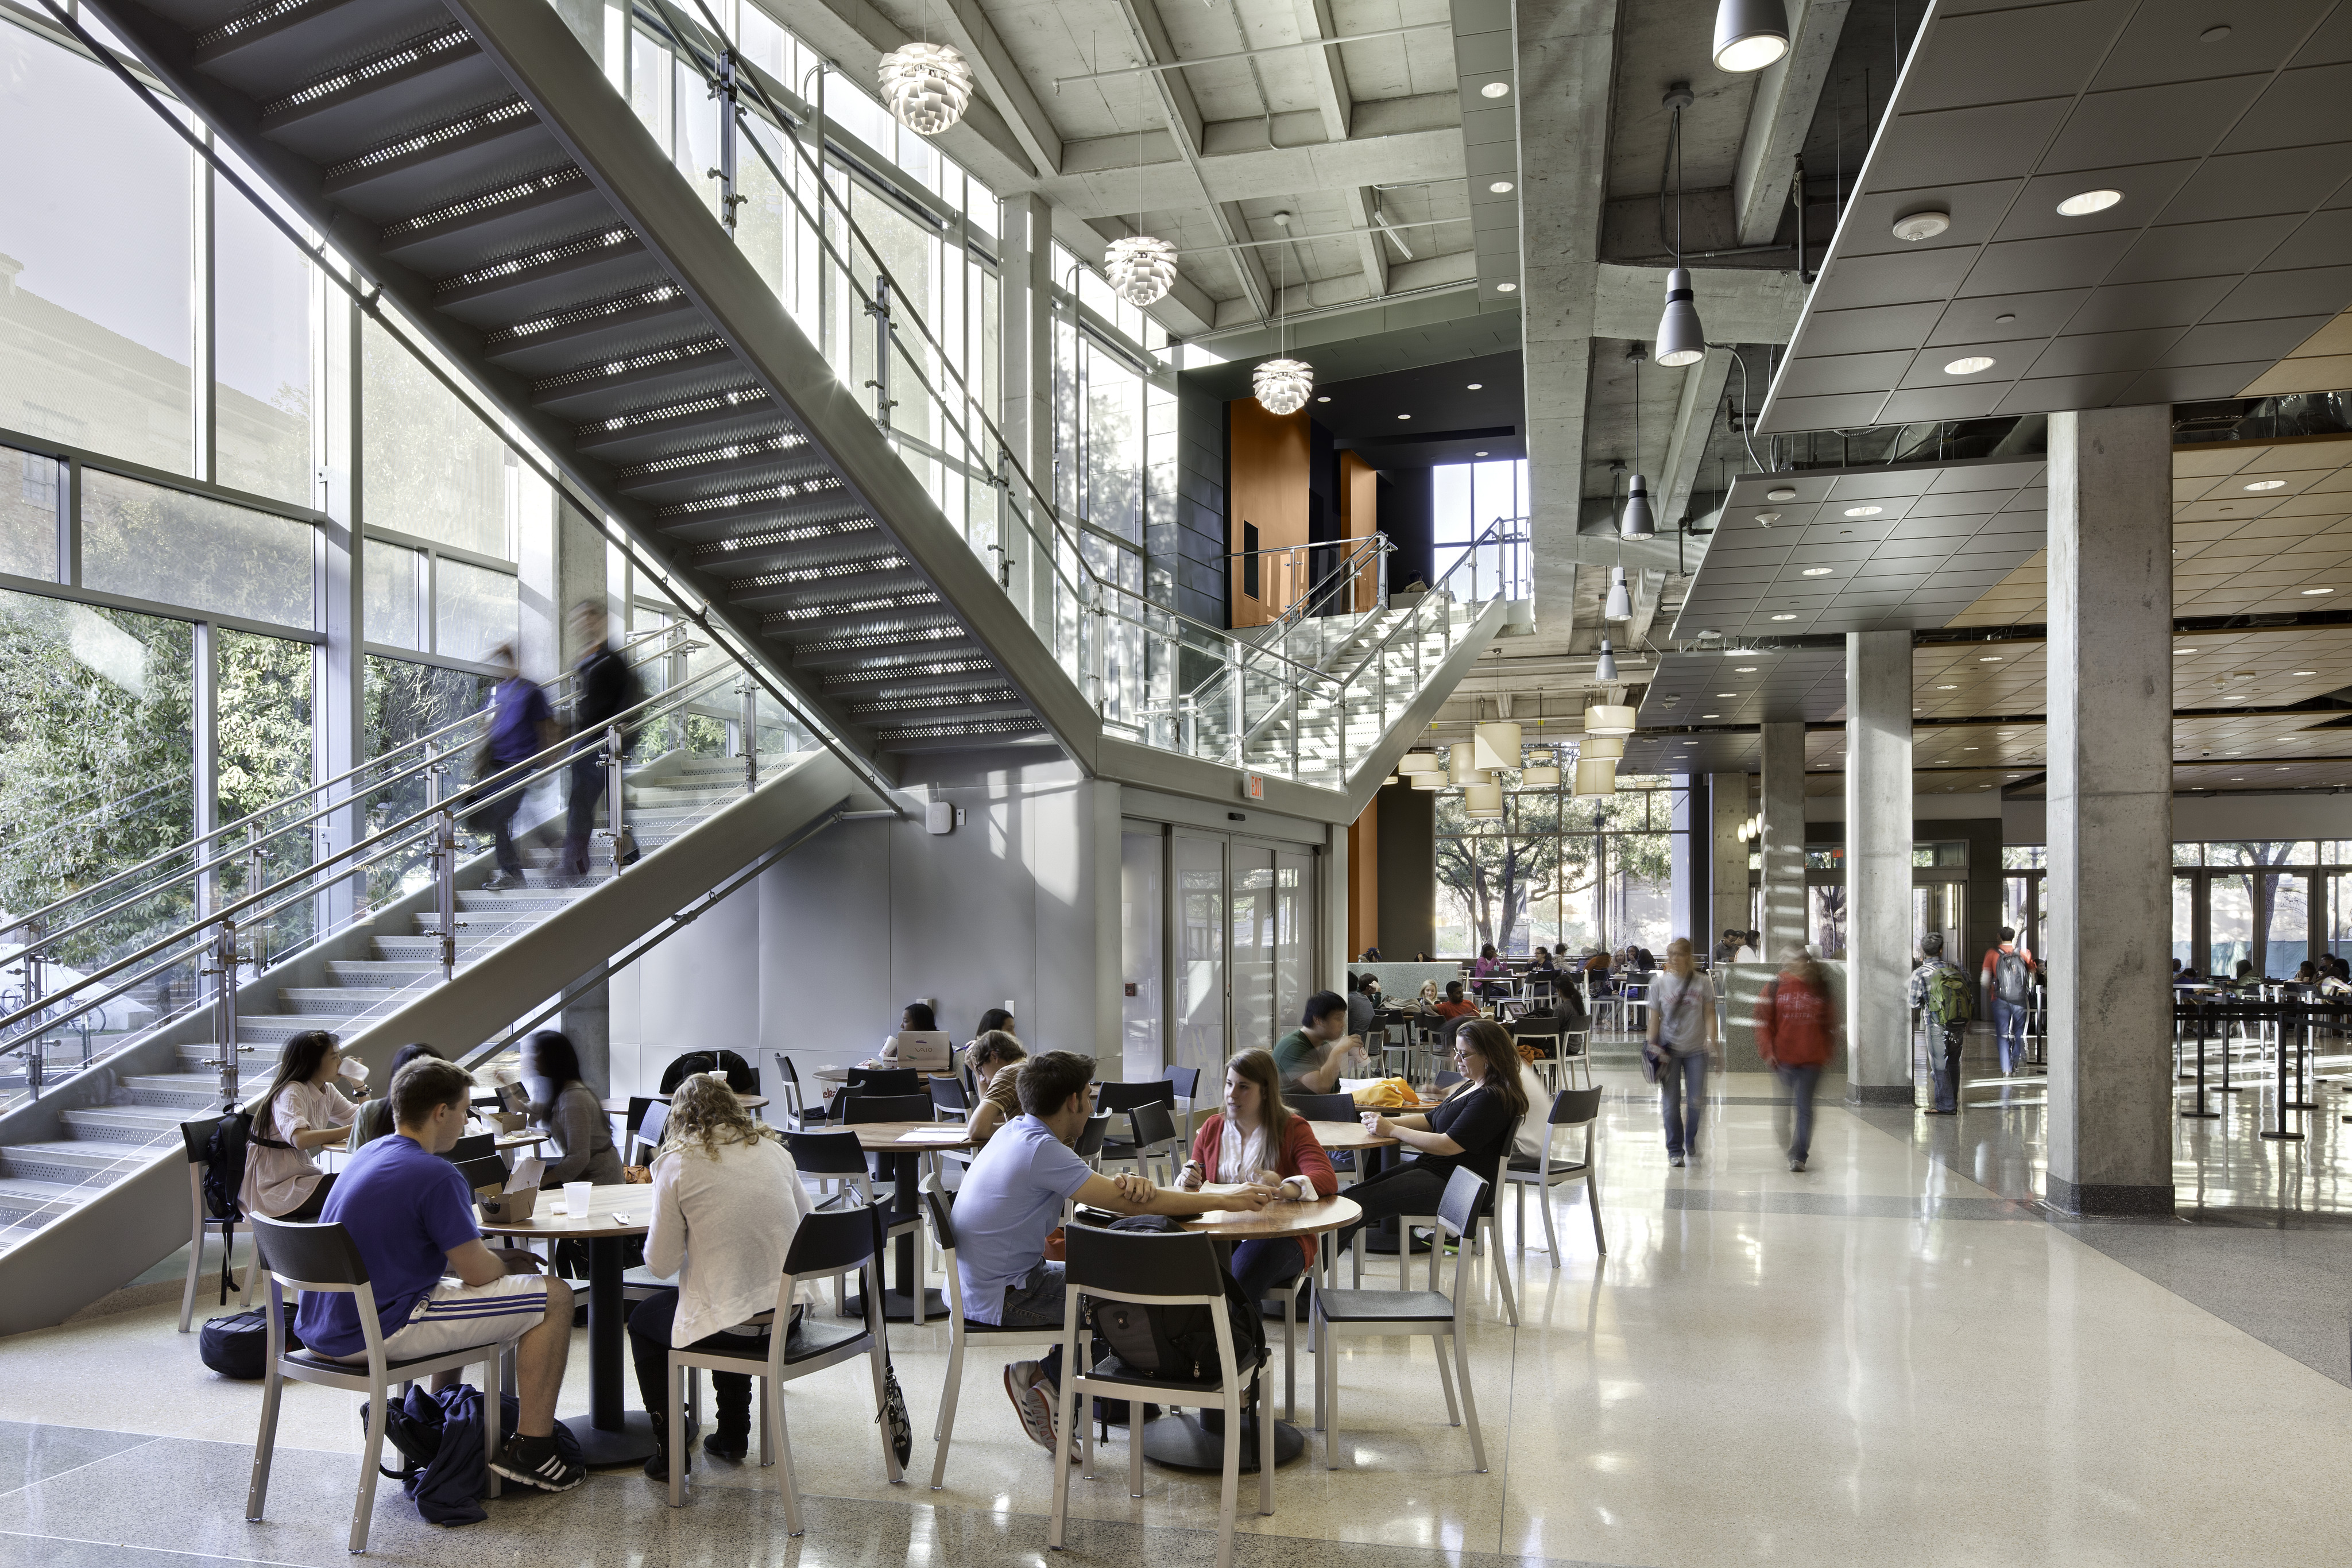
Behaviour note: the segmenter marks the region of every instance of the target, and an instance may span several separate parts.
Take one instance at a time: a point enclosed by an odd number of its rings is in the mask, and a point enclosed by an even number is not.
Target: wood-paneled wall
[[[1269,413],[1253,398],[1228,402],[1229,478],[1228,549],[1237,553],[1244,549],[1244,525],[1255,525],[1259,550],[1307,546],[1308,538],[1310,417],[1305,410],[1284,417]],[[1245,593],[1245,564],[1237,559],[1230,563],[1231,624],[1236,627],[1262,625],[1276,618],[1289,602],[1294,579],[1268,559],[1259,572],[1257,596]]]

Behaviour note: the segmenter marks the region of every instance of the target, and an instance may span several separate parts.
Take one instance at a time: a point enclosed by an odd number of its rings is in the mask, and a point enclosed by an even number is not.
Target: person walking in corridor
[[[1915,1016],[1923,1014],[1933,1036],[1940,1039],[1940,1047],[1931,1039],[1931,1064],[1934,1073],[1934,1104],[1930,1114],[1958,1114],[1960,1077],[1960,1057],[1972,1009],[1970,988],[1961,968],[1943,956],[1944,937],[1932,931],[1920,940],[1923,961],[1909,980],[1908,1000]]]
[[[2032,956],[2009,926],[2000,928],[1997,945],[1986,953],[1982,967],[1982,988],[1990,999],[1990,1012],[1999,1035],[2001,1073],[2006,1078],[2026,1065],[2025,1034],[2035,970]]]
[[[1665,966],[1653,985],[1644,1061],[1660,1088],[1669,1166],[1679,1167],[1698,1155],[1699,1131],[1705,1111],[1706,1071],[1717,1031],[1713,986],[1708,977],[1697,969],[1689,939],[1677,936],[1668,946]]]
[[[1755,1030],[1759,1053],[1790,1091],[1793,1113],[1793,1134],[1788,1153],[1790,1171],[1802,1173],[1806,1168],[1812,1128],[1814,1094],[1822,1072],[1832,1055],[1837,1026],[1826,973],[1809,947],[1801,947],[1779,974],[1761,990],[1757,1008]]]

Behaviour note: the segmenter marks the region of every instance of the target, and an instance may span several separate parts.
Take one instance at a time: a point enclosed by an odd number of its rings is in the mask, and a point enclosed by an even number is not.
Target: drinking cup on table
[[[593,1184],[589,1182],[569,1182],[562,1185],[567,1216],[576,1218],[585,1217],[591,1210]]]

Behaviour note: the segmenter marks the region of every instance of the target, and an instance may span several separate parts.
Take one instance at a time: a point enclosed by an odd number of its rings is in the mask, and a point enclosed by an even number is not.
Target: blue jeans
[[[2001,1072],[2006,1077],[2026,1063],[2025,1030],[2028,1014],[2027,1003],[2011,1002],[1996,998],[1993,1003],[1993,1016],[2000,1040]]]
[[[1006,1288],[998,1322],[1001,1326],[1061,1326],[1066,1321],[1065,1263],[1042,1260],[1021,1281]],[[1064,1348],[1057,1343],[1040,1362],[1041,1375],[1058,1388]]]
[[[1278,1237],[1243,1241],[1234,1249],[1229,1269],[1248,1300],[1260,1302],[1274,1295],[1277,1290],[1297,1278],[1304,1269],[1304,1257],[1295,1239]]]
[[[1670,1051],[1659,1070],[1659,1084],[1668,1155],[1697,1155],[1699,1131],[1705,1109],[1707,1055],[1703,1048],[1686,1053]]]
[[[1789,1152],[1790,1159],[1801,1162],[1809,1157],[1813,1122],[1814,1095],[1822,1070],[1820,1065],[1781,1066],[1777,1071],[1791,1095],[1794,1124],[1792,1140]]]
[[[1961,1058],[1967,1030],[1966,1021],[1939,1026],[1931,1019],[1928,1022],[1934,1087],[1935,1111],[1945,1113],[1957,1113],[1961,1081]],[[1941,1058],[1935,1055],[1939,1044]]]

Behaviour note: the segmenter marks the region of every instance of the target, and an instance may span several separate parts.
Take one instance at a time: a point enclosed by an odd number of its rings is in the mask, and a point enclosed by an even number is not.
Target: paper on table
[[[909,1129],[904,1137],[917,1141],[943,1141],[961,1142],[966,1138],[966,1130],[961,1124],[943,1124],[936,1127],[919,1127]]]

